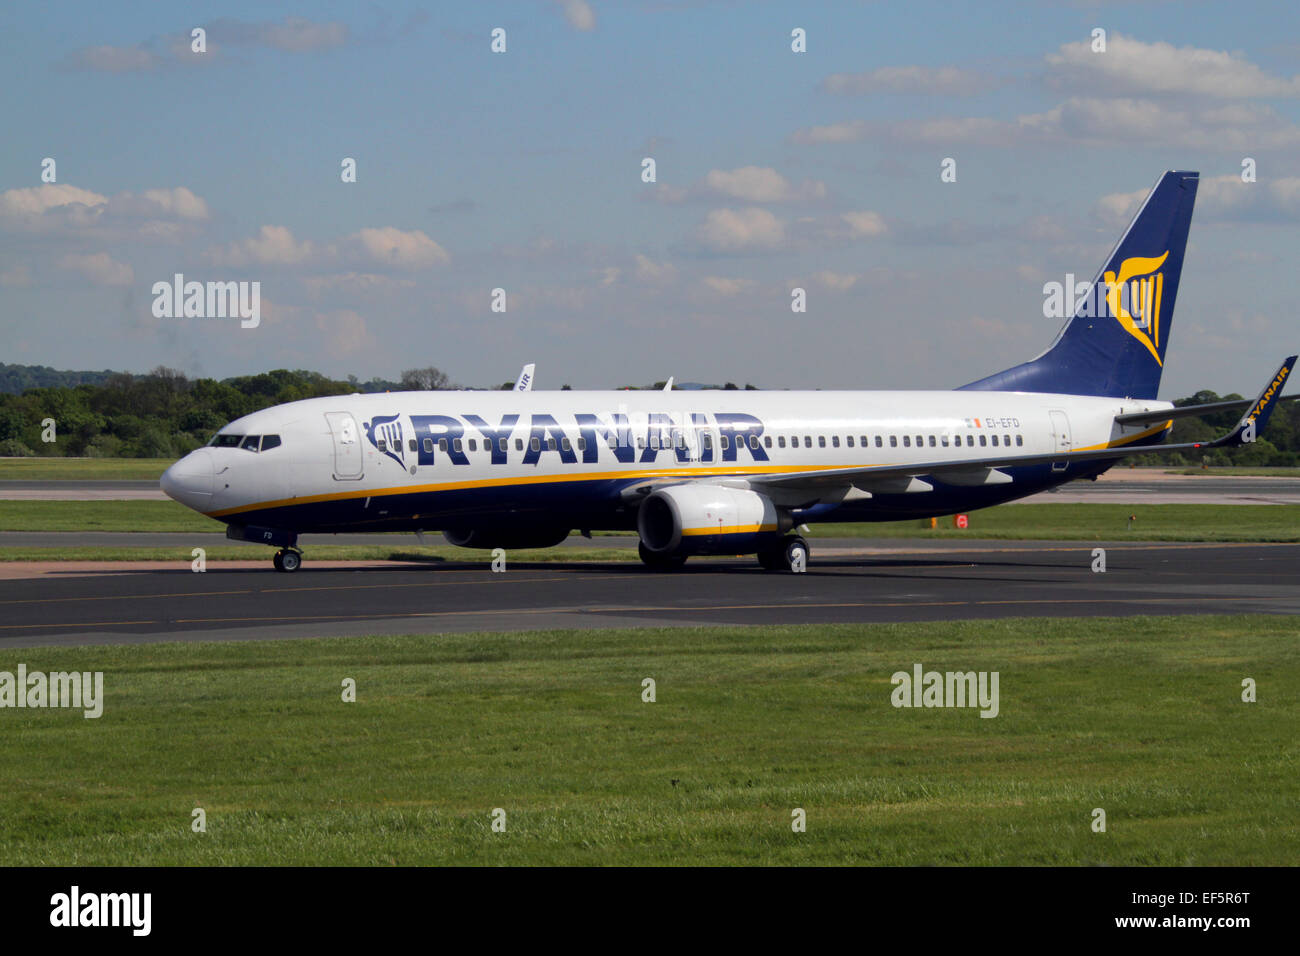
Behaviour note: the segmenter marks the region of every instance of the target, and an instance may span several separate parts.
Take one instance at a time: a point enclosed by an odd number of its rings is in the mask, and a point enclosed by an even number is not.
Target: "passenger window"
[[[617,449],[618,445],[618,440],[616,436],[610,436],[608,439],[608,447],[612,450]]]
[[[821,449],[826,447],[826,436],[818,436],[818,445]]]
[[[570,441],[567,437],[563,437],[561,443],[563,451],[571,451],[571,445]]]
[[[533,452],[537,452],[540,451],[540,441],[538,437],[532,437],[530,440],[530,447]]]
[[[281,446],[281,439],[279,435],[266,435],[262,437],[261,450],[264,451]]]
[[[382,453],[386,451],[386,441],[383,439],[378,439],[377,446],[378,450]]]
[[[940,440],[942,447],[949,447],[949,436],[944,435],[940,436]]]
[[[440,438],[438,441],[438,447],[440,452],[446,453],[448,450],[448,443],[446,438]]]
[[[468,450],[472,452],[477,450],[477,439],[468,439]]]
[[[771,436],[765,436],[764,441],[765,447],[771,449],[773,445]]]
[[[523,451],[523,438],[515,438],[515,451]]]
[[[507,451],[508,443],[506,438],[500,438],[498,441],[498,447],[499,451],[503,453]]]
[[[875,438],[875,446],[879,448],[883,446],[882,436],[877,435]]]
[[[979,443],[981,447],[985,447],[987,445],[986,436],[982,434],[979,437]]]
[[[756,436],[751,434],[748,439],[749,447],[754,450],[758,449],[759,445],[758,440]]]
[[[929,447],[936,447],[936,437],[933,435],[928,436],[928,441]]]
[[[585,437],[579,437],[577,440],[577,447],[579,451],[586,451],[586,441]]]
[[[850,435],[851,436],[846,436],[846,445],[851,448],[854,447],[854,437]]]
[[[1022,435],[1018,434],[1016,436],[1016,446],[1023,446],[1023,439]]]
[[[896,435],[889,436],[890,447],[898,447],[898,440]]]
[[[975,442],[973,435],[968,434],[966,437],[966,443],[967,447],[973,447]]]
[[[460,453],[463,451],[463,443],[461,438],[453,438],[453,447],[455,452]]]
[[[546,447],[548,451],[555,451],[557,446],[556,445],[556,439],[553,437],[548,437],[546,440]]]
[[[1009,447],[1011,444],[1011,439],[1010,435],[1004,434],[1003,437],[1003,445]]]
[[[245,438],[241,444],[241,448],[255,452],[257,452],[260,444],[260,436],[252,435]]]
[[[418,446],[416,438],[411,438],[408,443],[408,447],[409,451],[414,452],[418,451]]]
[[[924,447],[924,437],[920,435],[916,435],[916,447]]]
[[[840,441],[839,436],[832,436],[832,447],[836,448],[840,447]]]
[[[868,447],[868,436],[862,435],[860,438],[860,445],[865,448]]]
[[[994,434],[991,437],[991,444],[996,447],[999,445],[998,435]]]
[[[804,448],[812,448],[812,440],[811,436],[804,436]]]
[[[423,441],[423,449],[426,454],[431,454],[433,451],[434,444],[432,439],[426,437]]]
[[[637,446],[640,450],[645,448],[645,440],[644,436],[638,436],[637,441]]]
[[[729,448],[729,436],[724,434],[720,436],[720,445],[721,449],[726,450]]]
[[[713,447],[711,434],[706,432],[703,436],[703,448],[710,451]]]
[[[778,437],[777,442],[779,448],[786,448],[786,440],[784,435]]]
[[[911,438],[907,435],[903,435],[903,447],[911,447]]]

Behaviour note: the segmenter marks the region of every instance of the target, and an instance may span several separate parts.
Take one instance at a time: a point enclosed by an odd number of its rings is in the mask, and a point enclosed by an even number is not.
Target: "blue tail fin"
[[[1159,179],[1098,274],[1089,294],[1050,347],[1035,359],[961,387],[974,390],[1023,391],[1153,399],[1157,397],[1198,183],[1197,172],[1169,171]]]

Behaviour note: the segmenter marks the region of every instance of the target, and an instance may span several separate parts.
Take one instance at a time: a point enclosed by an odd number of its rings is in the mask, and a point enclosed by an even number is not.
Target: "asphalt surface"
[[[511,564],[504,573],[491,573],[486,563],[313,569],[309,561],[294,575],[210,565],[205,573],[176,570],[83,572],[0,582],[0,648],[52,644],[86,644],[186,640],[249,640],[314,636],[580,627],[918,621],[1017,616],[1078,617],[1109,615],[1258,612],[1300,614],[1300,545],[1115,544],[1106,546],[1106,573],[1093,573],[1093,544],[1002,543],[919,548],[905,542],[870,554],[845,555],[814,541],[810,568],[804,575],[766,574],[749,559],[695,559],[677,574],[651,573],[638,564]]]

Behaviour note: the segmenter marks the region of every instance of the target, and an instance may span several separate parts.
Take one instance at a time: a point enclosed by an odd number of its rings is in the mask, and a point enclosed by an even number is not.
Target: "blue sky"
[[[1252,389],[1297,342],[1294,271],[1300,208],[1300,18],[1274,3],[785,4],[540,1],[472,4],[122,4],[10,5],[0,12],[0,83],[6,146],[0,152],[0,361],[143,371],[160,364],[218,377],[287,366],[392,378],[405,368],[435,363],[464,385],[494,385],[536,360],[540,387],[601,387],[660,379],[751,382],[767,387],[953,387],[1038,353],[1061,324],[1042,315],[1044,282],[1091,278],[1144,190],[1167,168],[1199,169],[1203,178],[1161,394]],[[255,330],[228,319],[155,319],[151,286],[179,271],[192,281],[260,281],[264,316]],[[808,312],[791,313],[790,289],[807,289]],[[208,52],[189,52],[192,28],[207,30]],[[357,183],[340,182],[342,158],[357,159]],[[657,183],[641,182],[641,160],[656,159]],[[507,52],[488,49],[494,27],[506,29]],[[943,158],[956,159],[957,182],[940,182]],[[807,53],[792,53],[790,31],[807,31]],[[506,289],[507,312],[489,311],[495,287]],[[56,159],[57,182],[41,182],[43,158]],[[1256,160],[1257,182],[1241,183],[1243,158]],[[1107,51],[1092,52],[1091,31],[1107,30]]]

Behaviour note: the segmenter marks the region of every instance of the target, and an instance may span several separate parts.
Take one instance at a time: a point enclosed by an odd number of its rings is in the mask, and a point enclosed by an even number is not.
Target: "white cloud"
[[[880,236],[887,232],[887,227],[881,216],[873,211],[852,211],[841,214],[840,218],[850,227],[850,238],[868,238]]]
[[[712,170],[703,178],[702,189],[715,195],[756,203],[782,202],[825,198],[827,191],[825,183],[808,180],[796,187],[774,169],[768,167],[746,166],[732,170]]]
[[[405,269],[422,269],[447,263],[450,257],[439,244],[419,230],[405,231],[392,227],[366,228],[350,237],[374,263]]]
[[[8,190],[0,194],[0,217],[11,218],[22,218],[37,217],[49,210],[72,205],[81,205],[89,208],[105,205],[108,200],[106,196],[66,184],[46,184],[40,186]]]
[[[207,258],[217,265],[237,267],[252,265],[297,265],[307,261],[316,255],[316,247],[309,241],[297,241],[286,226],[263,225],[257,236],[235,241],[224,247],[213,247],[206,252]]]
[[[1193,109],[1145,99],[1121,98],[1073,97],[1051,109],[1006,120],[983,117],[953,117],[868,124],[859,122],[854,128],[856,138],[947,148],[964,144],[1008,147],[1012,146],[1078,144],[1092,146],[1113,146],[1118,143],[1150,145],[1170,148],[1230,151],[1244,155],[1258,150],[1292,148],[1300,144],[1300,128],[1286,121],[1269,107],[1242,103],[1225,104],[1209,109]],[[810,143],[832,141],[816,138],[815,129],[795,132],[794,141]]]
[[[821,85],[828,92],[841,94],[902,93],[911,94],[968,95],[988,89],[997,82],[995,78],[985,74],[949,67],[902,66],[898,67],[883,67],[860,73],[837,73],[829,75]]]
[[[584,32],[593,31],[596,25],[596,18],[594,12],[586,0],[558,0],[566,20],[574,29]]]
[[[1147,43],[1121,34],[1110,34],[1105,53],[1093,53],[1090,39],[1062,45],[1058,52],[1046,56],[1055,84],[1075,86],[1094,92],[1122,94],[1192,94],[1215,98],[1282,97],[1300,96],[1300,76],[1285,77],[1271,76],[1238,54],[1188,46],[1176,47],[1166,42]]]
[[[325,294],[339,294],[366,295],[416,287],[415,281],[410,279],[401,279],[378,274],[349,271],[350,272],[306,277],[301,280],[310,295],[317,298]]]
[[[837,273],[829,270],[824,270],[814,274],[813,279],[822,285],[837,291],[845,291],[852,288],[860,280],[858,275]]]
[[[196,226],[210,216],[206,202],[185,187],[155,188],[136,194],[125,192],[110,197],[68,184],[46,184],[41,186],[8,190],[0,195],[0,227],[12,231],[73,235],[104,241],[174,242],[195,231]]]
[[[739,278],[734,278],[711,276],[706,276],[700,280],[708,289],[720,295],[728,297],[740,294],[755,285],[754,280]]]
[[[772,248],[780,244],[784,237],[784,227],[780,220],[767,210],[758,208],[749,208],[737,210],[725,208],[710,211],[697,231],[698,238],[708,247],[720,251],[733,251],[752,248]]]
[[[675,266],[667,262],[657,262],[642,254],[637,253],[635,257],[635,274],[637,279],[644,282],[663,282],[670,281],[676,277],[677,271]]]
[[[806,144],[844,143],[863,141],[869,133],[869,125],[860,119],[836,124],[801,128],[792,135],[792,140],[797,143]]]
[[[63,257],[60,262],[61,267],[67,270],[77,272],[97,285],[116,286],[128,286],[134,281],[134,269],[128,264],[119,262],[111,258],[106,252],[87,255],[70,254]]]

